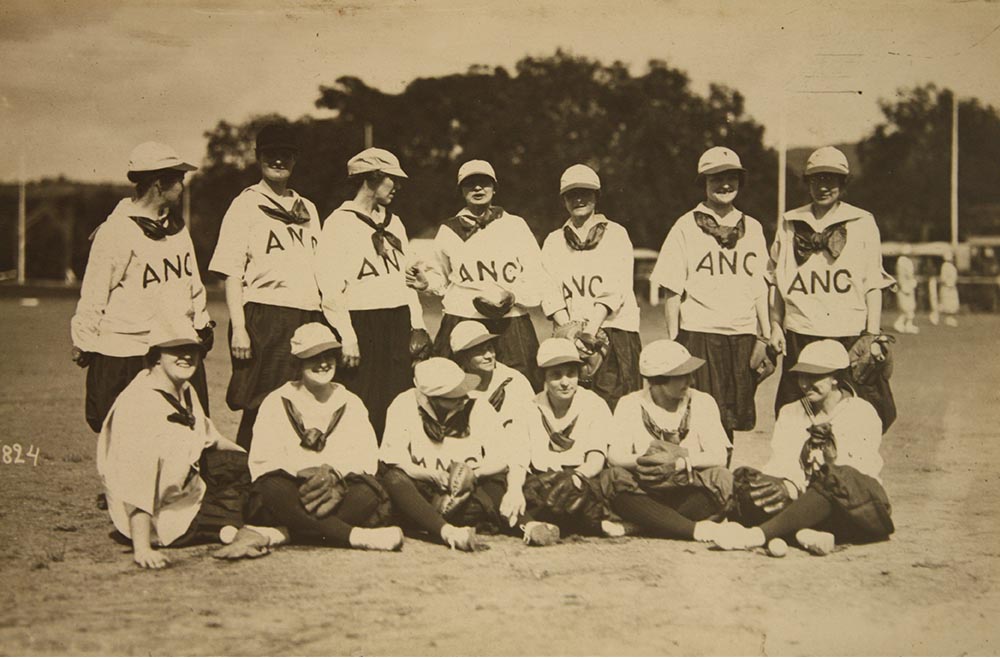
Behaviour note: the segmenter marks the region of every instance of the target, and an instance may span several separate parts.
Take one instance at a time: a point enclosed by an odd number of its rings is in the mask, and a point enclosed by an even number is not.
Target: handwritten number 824
[[[0,450],[0,460],[4,465],[28,463],[27,459],[30,459],[33,466],[37,466],[38,459],[40,455],[40,451],[36,446],[32,445],[25,451],[20,443],[4,444]]]

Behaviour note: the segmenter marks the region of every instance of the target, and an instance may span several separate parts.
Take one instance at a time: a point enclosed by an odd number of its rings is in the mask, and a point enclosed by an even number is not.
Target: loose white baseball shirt
[[[607,455],[608,445],[615,432],[612,415],[606,402],[590,390],[579,387],[566,413],[560,418],[556,418],[547,394],[544,390],[535,396],[528,420],[531,469],[537,472],[562,470],[564,466],[575,467],[584,464],[589,453],[598,451],[603,457]],[[557,432],[564,431],[572,424],[569,436],[574,442],[567,450],[560,452],[552,448],[548,431],[542,421],[543,416],[551,429]]]

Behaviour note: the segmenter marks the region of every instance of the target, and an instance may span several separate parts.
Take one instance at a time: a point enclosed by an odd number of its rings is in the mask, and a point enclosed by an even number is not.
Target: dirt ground
[[[901,416],[883,441],[884,480],[893,504],[897,532],[888,543],[849,547],[823,559],[793,549],[784,560],[750,552],[723,553],[692,543],[637,538],[570,540],[553,548],[527,548],[512,538],[488,538],[489,551],[466,555],[412,539],[395,555],[305,547],[285,547],[260,560],[226,564],[209,558],[209,546],[169,551],[173,566],[162,572],[143,572],[132,566],[130,550],[109,540],[110,522],[93,504],[99,488],[94,463],[95,438],[83,420],[84,373],[69,362],[68,324],[74,300],[43,298],[37,307],[22,307],[16,299],[0,299],[4,346],[0,369],[0,451],[16,443],[39,450],[38,465],[0,463],[0,654],[410,654],[414,655],[647,654],[995,654],[1000,651],[1000,508],[996,465],[1000,460],[1000,359],[996,350],[1000,316],[965,316],[958,330],[923,326],[921,334],[900,339],[894,387]],[[766,458],[775,377],[758,393],[758,430],[738,436],[735,463],[760,466]],[[223,405],[229,365],[224,345],[209,355],[213,415],[223,432],[233,436],[238,418]],[[643,308],[645,341],[659,336],[660,309]],[[216,301],[209,309],[224,328],[225,307]]]

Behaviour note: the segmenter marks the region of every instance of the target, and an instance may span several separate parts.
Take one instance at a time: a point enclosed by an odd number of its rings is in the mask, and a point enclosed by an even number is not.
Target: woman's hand
[[[352,342],[345,342],[342,349],[343,364],[349,368],[357,368],[361,359],[359,347],[357,340]]]
[[[134,549],[133,561],[141,568],[148,569],[161,569],[169,566],[169,560],[160,552],[150,547],[145,549],[141,548]]]
[[[509,488],[500,502],[499,510],[500,516],[506,519],[510,527],[514,527],[520,517],[524,514],[526,507],[526,503],[522,489]]]
[[[781,326],[776,323],[772,323],[771,336],[768,344],[775,353],[784,355],[786,347],[784,331]]]
[[[428,280],[420,262],[416,262],[405,269],[405,282],[407,286],[419,292],[423,292],[427,290],[429,286]]]
[[[85,368],[89,366],[92,359],[92,353],[81,351],[78,347],[74,346],[71,351],[71,359],[75,364],[81,368]]]
[[[231,342],[231,354],[235,359],[244,360],[252,359],[251,339],[245,327],[233,327]]]

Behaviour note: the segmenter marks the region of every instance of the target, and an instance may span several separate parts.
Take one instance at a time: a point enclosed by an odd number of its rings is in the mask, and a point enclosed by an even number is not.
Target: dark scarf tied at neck
[[[282,396],[282,402],[288,419],[300,440],[300,447],[317,452],[322,452],[325,448],[329,437],[339,424],[346,410],[346,403],[340,406],[332,415],[326,429],[322,430],[315,428],[306,428],[301,414],[292,401]]]
[[[587,251],[595,249],[601,241],[607,229],[607,221],[600,221],[591,227],[585,240],[581,240],[574,229],[568,224],[564,225],[563,230],[564,239],[569,247],[576,251]]]
[[[388,249],[387,244],[397,251],[402,253],[403,249],[401,240],[387,229],[393,215],[387,208],[385,211],[385,216],[382,222],[377,222],[371,217],[358,210],[350,209],[358,218],[373,230],[371,237],[372,244],[378,256],[383,257],[388,256]]]
[[[560,453],[567,451],[575,444],[575,440],[571,436],[580,416],[575,417],[569,424],[560,431],[554,430],[543,411],[539,409],[541,416],[543,426],[549,437],[549,447],[553,452]]]
[[[136,215],[130,215],[129,217],[142,231],[147,238],[157,241],[176,234],[182,230],[185,224],[181,216],[172,208],[162,220],[153,219],[148,217]]]
[[[301,225],[307,223],[312,219],[301,197],[297,197],[294,202],[291,211],[285,208],[273,198],[261,192],[270,205],[259,204],[258,207],[264,214],[273,219],[278,220],[287,225]]]
[[[513,377],[509,377],[500,383],[496,390],[492,393],[488,399],[488,401],[498,413],[501,409],[506,399],[506,387],[513,381]]]
[[[463,408],[441,422],[421,406],[417,406],[420,415],[425,433],[430,440],[435,443],[441,443],[446,438],[467,438],[470,434],[470,417],[474,404],[474,400],[467,400]]]
[[[676,431],[665,429],[659,426],[648,412],[644,406],[640,405],[643,423],[648,433],[655,439],[676,445],[678,445],[687,437],[689,430],[691,402],[688,397],[682,418]]]
[[[503,215],[504,211],[502,207],[496,206],[490,206],[482,217],[464,214],[459,214],[445,220],[444,224],[448,226],[465,242],[477,232],[478,232]]]
[[[816,231],[804,221],[793,221],[794,237],[793,248],[795,260],[798,265],[802,265],[814,253],[825,251],[835,260],[840,256],[846,244],[847,236],[847,227],[845,221],[828,226],[822,231]]]
[[[734,226],[728,227],[720,225],[716,218],[709,214],[695,210],[694,213],[694,219],[697,226],[706,234],[714,238],[720,247],[728,249],[734,248],[739,240],[745,235],[745,215],[741,214],[740,218]]]
[[[170,393],[159,389],[154,389],[158,393],[167,401],[175,411],[166,416],[167,421],[185,426],[192,430],[194,429],[196,422],[195,414],[194,416],[190,387],[183,392],[184,403]]]

